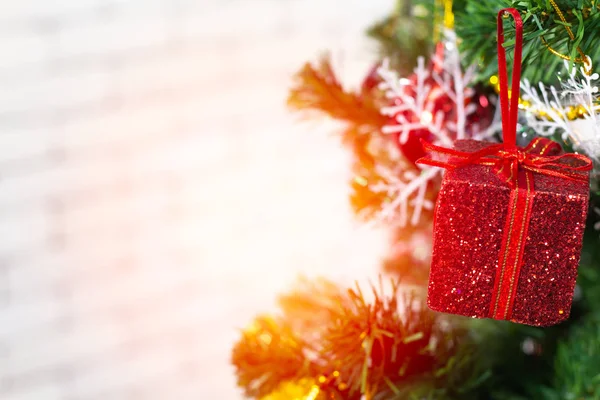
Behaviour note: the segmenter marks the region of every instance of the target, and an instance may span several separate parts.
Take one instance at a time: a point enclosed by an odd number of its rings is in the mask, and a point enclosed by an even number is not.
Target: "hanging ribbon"
[[[503,144],[491,144],[479,151],[467,152],[446,148],[423,142],[424,148],[431,153],[416,163],[439,167],[451,170],[471,165],[489,166],[496,175],[509,186],[511,192],[494,286],[490,305],[489,316],[496,319],[510,319],[517,288],[518,281],[535,193],[535,173],[578,182],[587,182],[589,178],[587,172],[594,168],[591,160],[580,154],[562,154],[562,147],[557,143],[545,138],[538,138],[524,148],[517,146],[518,103],[520,88],[520,77],[523,41],[523,23],[518,11],[511,7],[498,12],[498,37],[497,41],[500,91],[499,95],[502,119]],[[504,34],[503,21],[505,16],[512,16],[515,22],[515,52],[511,88],[509,92]]]

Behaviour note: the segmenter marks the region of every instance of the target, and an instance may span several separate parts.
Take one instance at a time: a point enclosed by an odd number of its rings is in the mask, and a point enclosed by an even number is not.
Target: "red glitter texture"
[[[507,215],[511,189],[497,177],[490,167],[478,165],[470,165],[448,171],[443,180],[435,211],[433,253],[429,280],[428,305],[432,310],[480,318],[489,318],[494,286]],[[562,322],[569,316],[576,279],[589,200],[589,184],[534,173],[535,191],[530,222],[517,287],[516,295],[510,317],[510,321],[537,326],[548,326]],[[455,149],[462,151],[473,152],[486,147],[489,143],[470,140],[460,140],[455,143]]]

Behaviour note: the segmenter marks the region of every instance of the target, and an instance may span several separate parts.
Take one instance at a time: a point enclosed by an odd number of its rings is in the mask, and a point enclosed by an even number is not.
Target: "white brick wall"
[[[345,77],[356,82],[372,61],[373,49],[361,38],[364,27],[392,7],[393,0],[56,0],[24,0],[0,2],[0,313],[0,400],[148,400],[239,399],[228,357],[237,333],[256,313],[272,309],[275,295],[290,285],[298,273],[328,276],[343,283],[375,274],[379,255],[386,246],[382,233],[365,230],[353,222],[346,202],[347,156],[330,133],[332,124],[299,124],[283,103],[292,73],[323,50],[332,48]]]

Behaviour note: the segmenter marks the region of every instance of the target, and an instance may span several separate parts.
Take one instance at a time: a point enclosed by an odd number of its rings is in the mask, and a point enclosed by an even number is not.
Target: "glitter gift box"
[[[520,219],[518,212],[523,206],[514,202],[514,212],[510,210],[512,189],[487,165],[467,165],[447,171],[443,180],[435,211],[433,254],[429,281],[428,304],[432,310],[480,318],[506,319],[528,325],[545,326],[556,324],[568,318],[570,311],[575,284],[589,199],[589,186],[584,180],[576,181],[538,173],[532,174],[532,204],[528,204],[529,213]],[[504,230],[515,223],[514,240],[519,240],[523,246],[521,262],[511,267],[502,261],[501,249],[506,247]],[[471,153],[493,144],[471,140],[460,140],[455,143],[455,150]],[[512,219],[507,226],[509,215]],[[588,176],[589,172],[579,172]]]

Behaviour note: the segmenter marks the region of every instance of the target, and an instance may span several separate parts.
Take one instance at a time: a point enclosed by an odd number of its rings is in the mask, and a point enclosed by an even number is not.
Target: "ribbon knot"
[[[517,150],[513,152],[509,152],[507,156],[505,157],[508,158],[512,162],[516,162],[520,164],[525,164],[526,161],[531,161],[532,157],[528,156],[529,155],[520,149],[517,149]]]

